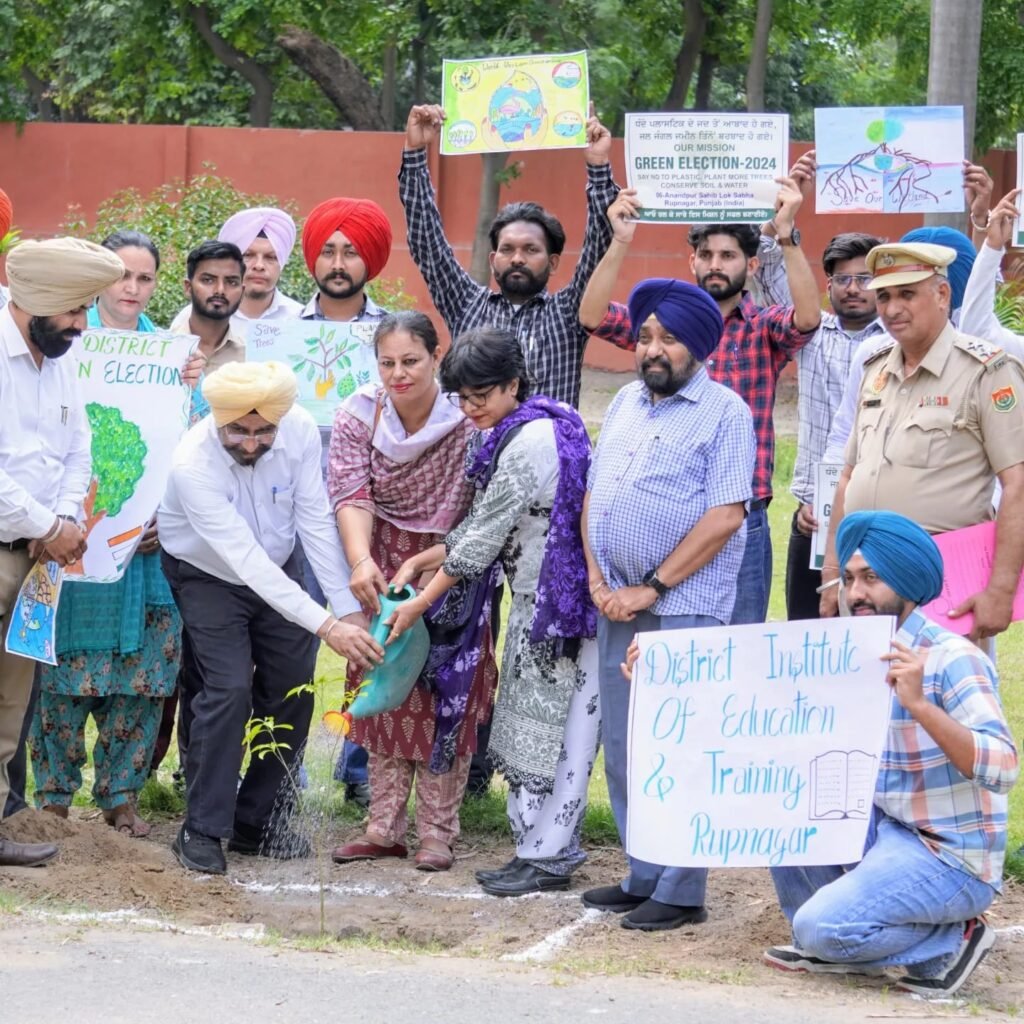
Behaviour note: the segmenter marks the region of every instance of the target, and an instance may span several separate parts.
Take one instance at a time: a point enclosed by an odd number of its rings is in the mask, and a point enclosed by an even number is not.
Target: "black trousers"
[[[30,700],[23,721],[17,749],[7,766],[9,791],[5,806],[0,817],[7,818],[27,808],[26,796],[27,774],[27,739],[36,710],[40,689],[40,669],[37,664],[34,675]]]
[[[821,584],[821,572],[809,568],[811,553],[811,538],[800,533],[796,528],[797,516],[794,512],[788,549],[786,576],[786,604],[788,621],[818,618],[820,598],[815,589]]]
[[[294,688],[313,681],[318,641],[313,634],[281,617],[248,587],[226,583],[162,551],[162,565],[188,634],[196,691],[187,701],[183,692],[181,724],[188,740],[185,755],[187,826],[195,832],[214,837],[229,837],[236,823],[251,829],[268,829],[276,812],[291,810],[295,771],[308,735],[314,701],[312,693],[287,695]],[[240,787],[238,778],[243,758],[243,738],[248,718],[272,718],[278,727],[272,738],[281,746],[279,753],[252,757]]]

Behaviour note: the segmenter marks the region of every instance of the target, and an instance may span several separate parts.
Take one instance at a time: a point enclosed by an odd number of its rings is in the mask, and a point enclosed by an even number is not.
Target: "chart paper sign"
[[[319,426],[330,427],[339,404],[360,386],[379,379],[372,341],[376,326],[374,322],[339,322],[296,320],[258,321],[251,325],[246,346],[247,360],[256,362],[277,361],[291,367],[296,375],[298,386],[298,404],[311,413]]]
[[[812,534],[810,569],[820,570],[823,565],[834,496],[843,466],[836,464],[818,463],[815,470],[815,492],[813,512],[819,526]]]
[[[1018,209],[1024,212],[1024,133],[1017,135],[1017,188],[1022,190],[1022,194],[1018,198]],[[1024,248],[1024,216],[1020,216],[1016,222],[1015,241],[1015,246]]]
[[[960,212],[964,210],[963,180],[964,140],[963,108],[958,106],[937,107],[887,107],[819,108],[815,110],[815,144],[817,164],[817,213],[917,213]]]
[[[5,645],[7,652],[51,665],[56,665],[55,643],[56,619],[64,572],[55,561],[39,561],[34,564],[21,587],[11,611]]]
[[[446,115],[441,138],[441,155],[586,147],[586,128],[589,106],[589,83],[586,51],[565,54],[504,57],[443,61],[442,105]]]
[[[936,599],[922,608],[925,615],[952,632],[966,637],[973,627],[973,613],[954,619],[948,618],[948,612],[956,608],[967,598],[985,589],[991,577],[996,543],[996,524],[992,521],[933,536],[943,558],[944,574],[942,591]],[[1024,617],[1024,578],[1019,582],[1013,604],[1012,621],[1021,621]]]
[[[626,113],[626,157],[628,186],[637,190],[642,207],[638,220],[651,223],[754,222],[771,220],[779,187],[775,180],[786,173],[788,166],[788,114],[676,113]]]
[[[629,727],[627,853],[661,865],[706,868],[844,864],[860,860],[866,838],[879,762],[889,728],[891,695],[880,656],[889,650],[896,619],[880,616],[640,633],[640,655],[632,681]]]
[[[190,390],[181,378],[181,370],[199,340],[193,336],[160,331],[147,333],[93,329],[83,332],[72,348],[92,433],[93,480],[85,504],[88,547],[82,560],[64,571],[68,582],[113,582],[119,579],[163,497],[175,448],[189,422]]]

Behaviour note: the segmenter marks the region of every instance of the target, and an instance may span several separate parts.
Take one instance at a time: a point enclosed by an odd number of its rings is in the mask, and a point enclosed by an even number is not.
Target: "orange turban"
[[[0,240],[10,231],[13,220],[13,211],[11,201],[6,193],[0,188]]]
[[[325,201],[314,208],[306,219],[302,235],[303,254],[310,273],[314,272],[315,263],[328,239],[336,231],[341,231],[356,249],[367,268],[368,279],[375,279],[383,269],[389,257],[392,244],[391,226],[383,209],[372,200],[337,197]]]

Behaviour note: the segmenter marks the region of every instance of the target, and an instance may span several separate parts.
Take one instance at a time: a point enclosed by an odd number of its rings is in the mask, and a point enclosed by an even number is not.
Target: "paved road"
[[[584,1021],[721,1024],[775,1022],[790,1024],[847,1024],[875,1014],[920,1016],[920,1004],[897,1005],[831,984],[826,1001],[816,979],[808,979],[807,998],[787,998],[755,987],[619,977],[571,978],[539,968],[472,960],[356,950],[339,954],[314,953],[220,938],[45,922],[18,915],[0,918],[0,1021],[39,1024],[142,1024],[171,1022],[237,1024],[440,1024],[579,1024]]]

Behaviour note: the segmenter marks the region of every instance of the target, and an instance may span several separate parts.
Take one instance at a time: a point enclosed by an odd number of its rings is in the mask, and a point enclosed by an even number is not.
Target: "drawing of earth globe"
[[[892,166],[894,158],[893,154],[887,154],[879,153],[874,156],[873,161],[876,167],[880,170],[884,171],[889,170]]]
[[[574,111],[563,111],[554,118],[552,125],[556,134],[564,138],[571,138],[580,134],[584,127],[584,121],[580,114]]]
[[[489,103],[489,120],[505,144],[512,145],[523,142],[528,131],[533,137],[539,133],[543,119],[543,97],[537,82],[527,73],[516,71],[494,91]]]
[[[557,64],[552,71],[552,78],[555,84],[561,88],[568,89],[573,88],[578,85],[582,77],[582,71],[580,65],[574,61],[567,61]]]

